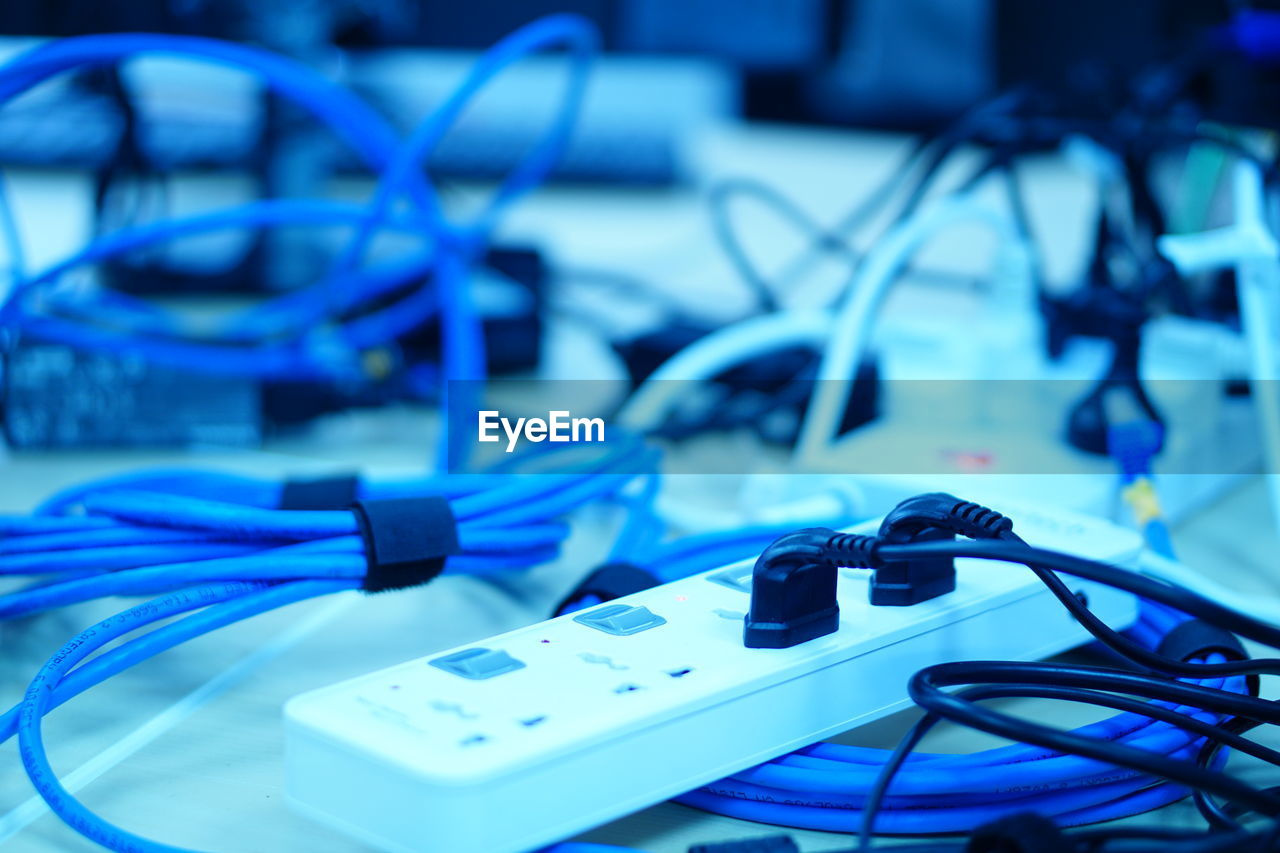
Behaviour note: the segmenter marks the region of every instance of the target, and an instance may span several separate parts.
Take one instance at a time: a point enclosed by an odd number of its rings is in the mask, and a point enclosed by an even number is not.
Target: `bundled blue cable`
[[[227,475],[176,473],[122,476],[61,493],[32,516],[0,517],[0,576],[39,576],[39,585],[0,596],[0,618],[13,618],[110,595],[144,595],[214,582],[276,583],[315,580],[352,582],[370,591],[423,583],[442,572],[482,575],[519,570],[554,559],[569,532],[563,516],[587,504],[621,495],[634,480],[655,477],[657,454],[631,441],[577,463],[569,473],[459,475],[348,485],[351,500],[336,499],[332,509],[279,509],[262,499],[281,493],[281,484]]]
[[[294,602],[350,590],[374,592],[424,584],[442,572],[481,574],[520,569],[553,559],[569,531],[562,516],[591,502],[623,498],[629,485],[640,480],[650,485],[628,499],[634,510],[650,517],[658,454],[631,439],[584,458],[572,448],[526,454],[543,465],[539,474],[499,473],[346,483],[356,498],[350,509],[275,509],[286,486],[252,478],[184,471],[150,472],[102,480],[61,493],[31,516],[0,518],[0,575],[40,575],[45,584],[0,597],[0,618],[19,616],[107,595],[159,595],[88,628],[53,655],[34,677],[22,702],[0,716],[0,742],[18,736],[23,765],[36,788],[58,815],[87,837],[113,850],[176,851],[118,828],[85,809],[59,782],[46,757],[39,723],[47,712],[113,675],[198,636]],[[598,845],[568,845],[562,851],[609,849]],[[144,634],[129,636],[164,621]]]
[[[981,824],[1019,812],[1034,811],[1066,827],[1135,815],[1186,797],[1185,788],[1100,762],[1029,746],[1015,745],[964,755],[914,753],[898,774],[876,817],[875,831],[890,834],[928,834],[966,832]],[[868,796],[891,751],[821,742],[677,798],[678,802],[733,817],[808,829],[849,832],[859,827]],[[1193,761],[1204,740],[1191,733],[1138,714],[1124,714],[1078,729],[1075,734]],[[1230,678],[1200,684],[1244,693],[1244,678]],[[1213,723],[1218,717],[1192,708],[1176,709]],[[1206,662],[1220,662],[1223,658],[1211,654]]]

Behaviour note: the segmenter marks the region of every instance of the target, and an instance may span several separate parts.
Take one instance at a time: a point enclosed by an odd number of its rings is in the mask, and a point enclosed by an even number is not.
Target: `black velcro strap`
[[[351,508],[357,520],[365,546],[368,568],[362,588],[369,592],[399,589],[427,583],[441,573],[445,564],[445,558],[459,552],[457,524],[447,499],[437,496],[357,501]]]
[[[1198,619],[1190,619],[1179,624],[1164,637],[1157,648],[1159,655],[1181,661],[1187,661],[1217,653],[1232,661],[1249,661],[1249,656],[1240,640],[1232,633],[1211,623]],[[1258,675],[1250,675],[1246,679],[1251,695],[1258,696],[1260,686]]]
[[[660,585],[661,581],[647,570],[628,562],[615,562],[603,565],[586,576],[557,606],[554,612],[557,616],[596,604],[612,600]]]
[[[350,508],[357,500],[360,481],[358,475],[351,474],[317,478],[286,480],[282,485],[278,508],[284,510],[306,510],[311,511],[338,510]]]

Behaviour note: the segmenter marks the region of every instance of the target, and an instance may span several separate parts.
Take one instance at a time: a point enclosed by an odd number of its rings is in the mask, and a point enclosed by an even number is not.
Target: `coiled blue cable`
[[[113,477],[61,492],[41,507],[44,512],[79,511],[79,515],[0,519],[0,575],[40,575],[41,584],[0,596],[0,618],[14,618],[106,596],[147,594],[207,582],[232,580],[274,582],[333,578],[362,579],[368,567],[356,517],[349,511],[274,510],[254,503],[279,494],[280,484],[235,476],[162,471]],[[597,500],[618,498],[635,480],[656,475],[657,451],[645,448],[636,440],[603,449],[589,463],[575,459],[575,473],[461,475],[393,481],[365,481],[360,489],[367,496],[443,495],[449,499],[461,551],[445,560],[445,572],[485,575],[521,570],[554,559],[570,532],[563,516]],[[199,493],[250,499],[246,504],[180,494],[186,486],[195,486]]]
[[[159,599],[132,608],[78,635],[40,669],[21,703],[0,717],[0,743],[17,733],[25,768],[37,790],[64,821],[95,842],[116,850],[145,851],[180,850],[130,833],[92,814],[61,785],[46,758],[39,724],[45,713],[113,675],[202,634],[292,602],[359,587],[367,567],[353,515],[346,512],[285,511],[137,490],[148,482],[179,489],[191,472],[153,472],[110,479],[65,492],[44,506],[53,512],[78,508],[88,516],[36,516],[40,523],[7,523],[16,536],[0,542],[44,545],[44,555],[57,558],[74,545],[69,539],[78,525],[91,537],[89,553],[120,546],[118,542],[155,539],[151,547],[178,549],[226,542],[270,541],[274,546],[248,556],[116,571],[0,597],[0,617],[108,594],[164,593]],[[640,477],[654,478],[654,456],[630,446],[609,452],[569,475],[544,474],[441,478],[458,491],[459,540],[465,553],[448,559],[447,570],[457,570],[461,559],[481,555],[519,567],[553,557],[569,529],[554,517]],[[208,489],[262,498],[270,486],[250,478],[216,477],[197,478]],[[184,614],[191,614],[125,641],[87,660],[88,656],[138,629]],[[553,848],[560,853],[590,853],[623,848],[567,843]],[[506,509],[512,500],[520,503],[519,521]],[[16,547],[14,556],[29,556],[40,549]],[[105,517],[118,526],[84,523]]]
[[[88,810],[59,782],[46,757],[40,723],[45,714],[108,678],[158,654],[217,629],[294,602],[354,589],[355,583],[339,581],[310,581],[271,586],[249,583],[232,583],[191,589],[136,606],[81,633],[48,660],[33,679],[22,702],[0,716],[0,744],[16,734],[19,738],[23,765],[34,786],[55,813],[84,836],[112,850],[180,853],[184,849],[162,844],[121,829]],[[548,848],[543,853],[626,853],[629,848],[568,841]],[[139,629],[195,610],[200,611],[127,641],[86,661],[91,654]]]
[[[876,821],[876,831],[891,834],[926,834],[962,832],[1005,815],[1029,809],[1052,817],[1062,825],[1077,825],[1136,814],[1183,798],[1187,792],[1183,788],[1102,763],[1018,745],[967,755],[913,755],[897,779]],[[687,805],[740,818],[815,830],[849,832],[857,829],[862,819],[861,805],[887,757],[887,751],[821,743],[676,798]],[[1079,729],[1079,734],[1111,740],[1193,760],[1201,744],[1196,736],[1137,715],[1122,715]],[[1213,717],[1186,707],[1179,710],[1209,719]],[[1243,690],[1242,679],[1232,679],[1231,689]],[[1225,682],[1210,682],[1207,686],[1219,687]]]
[[[54,813],[86,837],[112,850],[177,852],[181,849],[140,837],[109,823],[87,809],[59,782],[46,757],[40,723],[53,704],[55,693],[65,674],[92,653],[150,620],[152,611],[166,608],[163,598],[158,606],[141,605],[85,631],[52,656],[34,677],[17,712],[16,728],[20,746],[19,754],[29,778]],[[224,598],[215,605],[185,618],[182,623],[194,637],[231,623],[296,602],[355,588],[358,584],[353,581],[306,581],[279,585]],[[171,611],[180,613],[186,602],[182,594],[176,594],[177,603],[167,605]],[[193,592],[198,597],[203,590]]]

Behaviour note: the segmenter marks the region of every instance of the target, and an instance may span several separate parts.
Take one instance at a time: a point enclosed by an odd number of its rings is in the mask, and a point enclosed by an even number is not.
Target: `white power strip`
[[[515,853],[532,850],[908,706],[906,680],[919,668],[942,661],[973,658],[1036,659],[1085,643],[1089,636],[1025,568],[996,562],[959,559],[956,591],[908,608],[870,606],[867,573],[847,571],[839,579],[840,628],[834,633],[785,650],[748,649],[741,643],[752,565],[749,561],[635,594],[623,599],[391,668],[297,697],[286,706],[286,770],[288,799],[302,811],[386,850],[440,853]],[[1028,542],[1122,565],[1136,562],[1141,540],[1130,531],[1086,517],[1001,506]],[[1134,599],[1109,588],[1067,579],[1103,620],[1122,628],[1137,618]]]

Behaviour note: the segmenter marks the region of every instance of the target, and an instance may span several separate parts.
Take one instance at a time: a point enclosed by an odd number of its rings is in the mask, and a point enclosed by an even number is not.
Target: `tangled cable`
[[[910,679],[909,696],[928,713],[893,752],[827,743],[814,745],[677,798],[679,802],[730,816],[795,827],[848,832],[861,827],[861,849],[869,848],[871,833],[908,834],[960,833],[1030,812],[1051,820],[1046,831],[1133,815],[1173,802],[1192,792],[1214,826],[1227,831],[1211,843],[1258,844],[1238,849],[1267,849],[1273,823],[1258,837],[1239,824],[1240,809],[1273,817],[1280,812],[1280,798],[1223,772],[1226,749],[1280,764],[1280,753],[1241,736],[1248,728],[1280,721],[1280,710],[1255,696],[1253,677],[1280,672],[1280,659],[1249,661],[1231,632],[1279,648],[1280,630],[1192,593],[1113,566],[1025,545],[995,513],[985,517],[967,512],[972,505],[943,495],[919,497],[944,528],[983,538],[970,541],[891,543],[815,530],[791,534],[793,551],[807,535],[836,565],[877,569],[914,560],[971,557],[1025,564],[1100,642],[1139,670],[1046,663],[996,662],[946,663],[926,668]],[[1013,696],[1063,700],[1122,711],[1119,715],[1068,733],[982,705],[987,700]],[[1057,576],[1059,571],[1139,595],[1140,619],[1127,637],[1100,622]],[[967,755],[918,754],[913,752],[926,731],[943,718],[1013,740],[1018,744]],[[1210,800],[1221,796],[1229,808]]]
[[[577,117],[598,35],[589,23],[577,16],[554,14],[516,31],[484,54],[458,88],[402,142],[387,122],[354,94],[299,63],[252,47],[195,37],[141,34],[96,35],[58,40],[33,49],[0,68],[0,106],[59,73],[117,64],[139,55],[171,55],[241,70],[257,77],[276,94],[302,107],[351,149],[380,180],[368,204],[356,204],[320,199],[274,199],[121,229],[95,239],[70,257],[30,276],[20,272],[0,311],[0,324],[33,337],[91,350],[124,351],[193,371],[295,379],[361,377],[360,351],[393,341],[439,314],[443,327],[443,374],[451,379],[484,379],[485,362],[478,320],[467,290],[466,277],[503,209],[541,182],[562,154]],[[258,229],[283,225],[342,226],[353,233],[323,280],[211,324],[200,324],[141,300],[108,291],[93,294],[60,292],[55,285],[77,268],[179,238],[226,229]],[[528,54],[561,45],[569,49],[571,64],[562,102],[548,129],[493,193],[486,205],[467,221],[451,222],[419,167],[469,103],[495,77]],[[364,265],[373,237],[390,229],[426,243],[422,250],[373,265]],[[403,198],[409,202],[407,212],[396,209]]]

